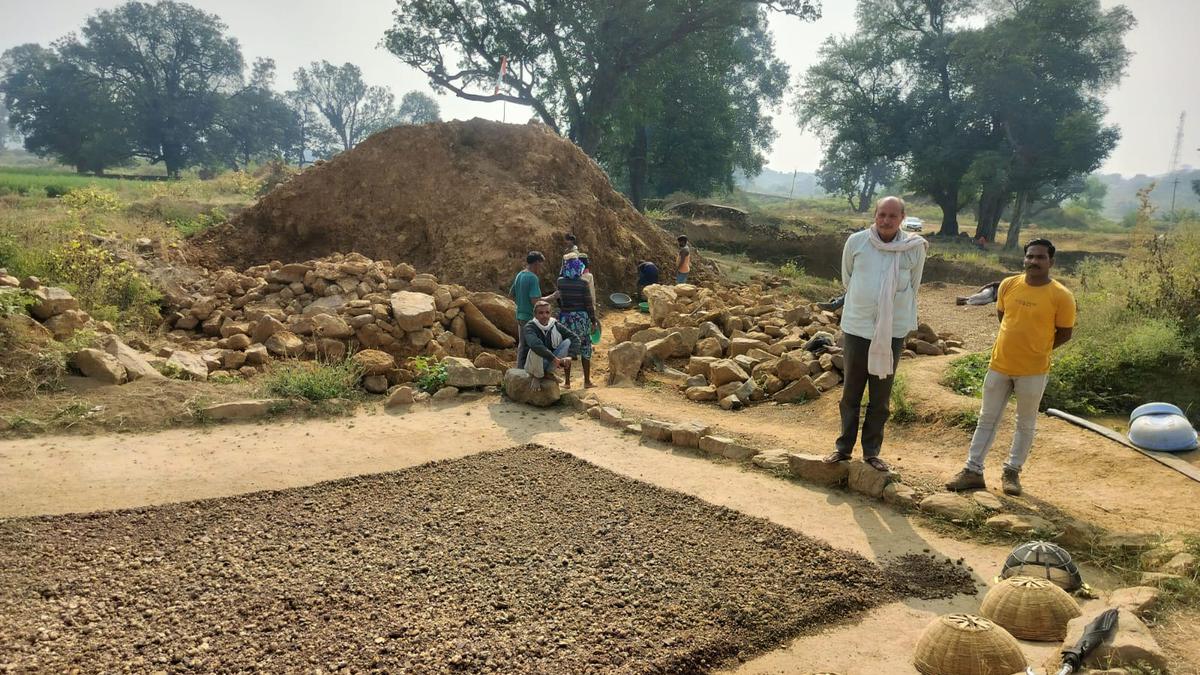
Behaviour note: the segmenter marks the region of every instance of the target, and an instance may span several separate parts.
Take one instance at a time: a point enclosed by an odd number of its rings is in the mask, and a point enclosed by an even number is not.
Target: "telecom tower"
[[[1175,173],[1179,162],[1182,144],[1186,114],[1186,109],[1180,115],[1169,167],[1168,172],[1168,177]],[[1175,203],[1177,186],[1179,182],[1179,176],[1174,174],[1172,182],[1172,191],[1170,211],[1172,220],[1175,214]]]

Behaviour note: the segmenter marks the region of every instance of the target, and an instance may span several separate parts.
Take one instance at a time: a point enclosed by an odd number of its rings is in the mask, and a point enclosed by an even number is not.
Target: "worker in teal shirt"
[[[517,274],[510,288],[510,294],[516,303],[516,318],[518,322],[518,336],[517,368],[524,368],[528,352],[524,337],[524,327],[527,322],[533,319],[535,303],[542,298],[540,291],[539,274],[545,259],[544,255],[537,251],[530,251],[527,255],[525,268]]]

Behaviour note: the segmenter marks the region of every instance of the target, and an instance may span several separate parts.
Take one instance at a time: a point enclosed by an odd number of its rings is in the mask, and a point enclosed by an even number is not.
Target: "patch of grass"
[[[444,386],[447,378],[446,367],[434,357],[420,356],[412,359],[410,364],[416,377],[415,384],[421,390],[431,394],[435,393]]]
[[[983,382],[987,372],[990,361],[990,353],[982,352],[964,356],[952,362],[944,375],[942,383],[960,394],[977,397],[982,397]]]
[[[899,372],[893,375],[894,380],[890,396],[891,420],[903,426],[918,421],[920,417],[908,397],[909,387],[905,373]]]
[[[783,277],[791,279],[798,279],[806,276],[806,272],[803,266],[795,264],[795,261],[789,261],[781,265],[778,271],[778,274]]]
[[[302,398],[316,402],[334,399],[352,399],[358,396],[357,384],[361,376],[361,368],[349,358],[336,362],[302,361],[292,361],[276,364],[270,368],[263,379],[263,387],[266,392],[274,396],[289,398]]]
[[[969,410],[960,410],[949,415],[946,420],[950,425],[970,431],[972,431],[977,427],[979,419],[979,415],[977,410],[971,409]]]

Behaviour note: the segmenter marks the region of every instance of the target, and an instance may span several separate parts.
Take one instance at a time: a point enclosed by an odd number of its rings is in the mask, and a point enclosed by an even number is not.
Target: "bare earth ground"
[[[565,451],[607,469],[778,524],[879,561],[890,556],[927,550],[952,559],[962,558],[982,585],[990,582],[1008,549],[955,540],[935,533],[877,503],[840,492],[822,490],[696,457],[688,452],[648,443],[561,411],[537,411],[492,399],[464,399],[446,409],[416,409],[400,417],[369,410],[352,418],[176,429],[152,434],[86,437],[47,437],[8,441],[0,446],[0,517],[135,507],[307,485],[326,480],[393,470],[534,441]],[[1060,509],[1118,531],[1193,531],[1200,512],[1200,486],[1120,446],[1057,421],[1043,418],[1025,481],[1030,495],[1018,504],[1031,510]],[[912,646],[931,617],[951,611],[977,611],[980,595],[938,600],[907,600],[876,607],[855,623],[829,628],[743,664],[738,672],[776,673],[830,670],[844,673],[907,672]],[[728,435],[741,436],[763,447],[784,447],[794,451],[825,452],[835,436],[836,396],[828,396],[805,406],[758,406],[735,414],[689,402],[673,391],[651,385],[637,389],[595,389],[602,401],[619,405],[630,416],[708,420]],[[886,452],[909,482],[935,482],[959,467],[970,432],[937,423],[910,427],[890,426]],[[954,308],[952,298],[964,289],[948,286],[922,295],[922,318],[939,328],[981,341],[995,321],[991,308]],[[955,395],[936,383],[949,358],[925,358],[903,362],[919,413],[976,408],[977,401]],[[1180,616],[1156,633],[1179,660],[1173,672],[1199,672],[1198,616]],[[927,301],[943,292],[958,324],[931,316]],[[1055,653],[1055,645],[1024,643],[1031,664]],[[1002,451],[988,458],[997,475]],[[1007,427],[996,442],[1001,451],[1009,440]],[[1089,579],[1102,588],[1109,582],[1092,572]],[[1170,509],[1162,508],[1162,494],[1171,494]]]

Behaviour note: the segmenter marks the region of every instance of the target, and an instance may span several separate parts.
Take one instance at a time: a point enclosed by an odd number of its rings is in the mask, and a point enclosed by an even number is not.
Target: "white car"
[[[902,224],[903,230],[914,232],[920,232],[923,228],[923,220],[915,216],[911,216],[905,218]]]

